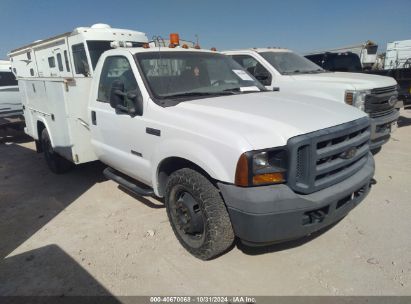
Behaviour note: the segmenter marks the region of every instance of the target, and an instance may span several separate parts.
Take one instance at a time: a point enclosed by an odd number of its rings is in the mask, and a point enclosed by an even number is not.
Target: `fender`
[[[223,149],[216,150],[193,142],[182,139],[173,139],[171,140],[167,140],[161,143],[154,152],[152,159],[152,168],[155,169],[152,173],[152,184],[156,195],[159,195],[158,183],[159,169],[162,161],[171,157],[177,157],[185,159],[195,164],[204,170],[211,177],[220,181],[231,183],[234,181],[235,170],[238,159],[240,156],[228,159],[221,156],[228,155],[233,156],[233,149],[229,154]],[[182,148],[187,146],[187,149]]]
[[[39,122],[43,123],[49,135],[52,146],[53,147],[55,147],[53,135],[50,131],[51,130],[46,118],[47,117],[39,116],[41,115],[36,115],[35,118],[35,124],[34,135],[37,137],[34,139],[39,140],[41,140],[41,134],[38,134],[38,126],[37,128],[38,122]]]

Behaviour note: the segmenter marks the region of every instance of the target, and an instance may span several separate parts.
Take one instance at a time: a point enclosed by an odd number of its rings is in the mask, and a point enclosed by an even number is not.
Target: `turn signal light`
[[[353,105],[353,93],[351,92],[346,92],[345,97],[345,102],[349,105]]]
[[[249,186],[249,178],[248,159],[246,155],[247,154],[242,154],[239,159],[237,165],[236,169],[235,182],[236,185],[245,187]]]
[[[285,182],[285,178],[283,173],[279,172],[275,172],[277,173],[270,173],[257,175],[253,176],[253,185],[270,184],[277,183],[281,183]]]

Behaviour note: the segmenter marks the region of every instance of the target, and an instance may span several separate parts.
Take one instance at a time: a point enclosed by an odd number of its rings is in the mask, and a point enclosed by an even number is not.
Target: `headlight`
[[[366,95],[371,94],[371,91],[367,90],[363,90],[361,91],[346,91],[345,94],[345,103],[352,105],[363,111],[364,111],[365,107],[365,99]]]
[[[275,149],[271,149],[260,151],[254,151],[243,153],[240,158],[237,164],[235,179],[235,184],[239,186],[252,186],[274,184],[283,183],[286,181],[287,165],[287,150],[284,148],[277,148]]]

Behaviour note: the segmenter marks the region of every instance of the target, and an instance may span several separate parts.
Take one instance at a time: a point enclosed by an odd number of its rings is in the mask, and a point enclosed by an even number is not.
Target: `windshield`
[[[164,99],[189,99],[206,97],[213,95],[217,96],[219,95],[240,94],[248,92],[257,92],[265,90],[263,86],[237,63],[227,56],[216,53],[194,52],[170,52],[155,52],[139,53],[135,55],[142,69],[143,76],[146,80],[155,98]]]
[[[260,55],[265,59],[279,72],[284,75],[291,74],[314,73],[325,72],[322,68],[304,57],[299,55],[292,52],[261,52]]]

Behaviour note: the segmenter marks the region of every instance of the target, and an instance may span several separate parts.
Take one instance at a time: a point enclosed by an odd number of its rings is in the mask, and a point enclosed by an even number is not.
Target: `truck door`
[[[114,81],[120,81],[124,86],[124,94],[132,92],[141,98],[141,93],[135,76],[128,58],[121,56],[114,55],[106,58],[101,71],[96,102],[93,101],[90,106],[92,143],[99,159],[108,165],[130,176],[137,177],[143,182],[150,183],[151,179],[149,162],[142,153],[145,133],[145,119],[144,114],[141,116],[132,116],[126,111],[116,110],[110,106],[110,95],[111,87]],[[130,106],[131,101],[125,95],[123,107],[126,108]]]

